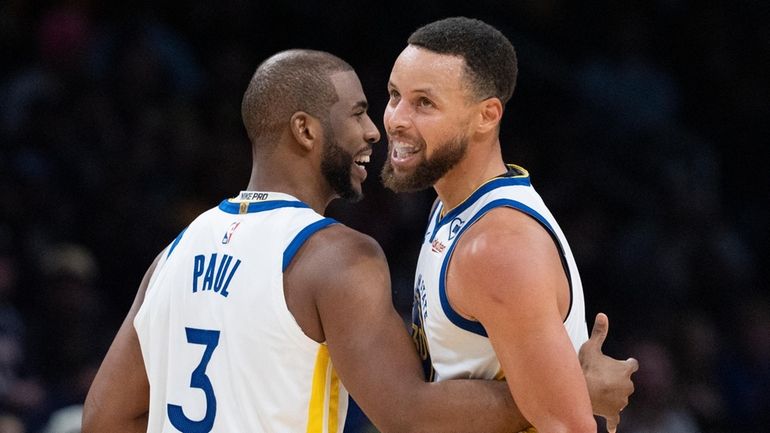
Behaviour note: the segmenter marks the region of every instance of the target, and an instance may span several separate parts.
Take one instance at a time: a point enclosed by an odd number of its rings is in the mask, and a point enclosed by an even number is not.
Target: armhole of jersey
[[[149,293],[151,288],[157,279],[161,269],[168,260],[169,254],[168,256],[167,251],[171,247],[167,247],[167,249],[162,252],[160,257],[154,268],[147,285],[145,293],[145,299],[147,298],[147,294]]]
[[[442,264],[439,279],[439,292],[442,309],[449,320],[460,328],[484,337],[489,338],[481,322],[467,319],[455,311],[449,302],[446,292],[446,272],[455,247],[459,242],[460,236],[470,227],[484,215],[491,210],[498,207],[509,207],[520,211],[530,216],[543,226],[551,236],[557,247],[562,265],[568,281],[570,299],[567,313],[562,321],[565,322],[569,319],[572,309],[574,298],[571,274],[562,245],[552,227],[541,214],[523,203],[509,199],[500,199],[492,201],[486,205],[470,219],[457,235],[457,239],[451,246]]]
[[[181,240],[186,231],[189,227],[189,226],[185,228],[184,228],[174,240],[171,244],[168,249],[168,253],[165,256],[166,260],[170,256]]]
[[[540,223],[543,228],[549,233],[558,251],[560,260],[567,279],[570,298],[567,312],[563,320],[565,324],[571,315],[574,299],[574,291],[571,272],[569,267],[564,248],[554,229],[544,216],[530,207],[518,201],[507,199],[493,201],[492,203],[501,202],[500,206],[510,207],[518,210],[528,215]]]
[[[272,298],[271,302],[279,312],[279,318],[278,322],[287,333],[292,341],[300,347],[306,348],[309,344],[314,347],[325,344],[325,342],[318,342],[314,340],[307,335],[299,324],[291,311],[290,311],[286,302],[284,284],[285,272],[301,247],[313,234],[333,224],[339,223],[335,220],[330,218],[322,218],[306,226],[297,233],[286,248],[283,254],[282,272],[275,275],[275,279],[272,283],[273,287],[281,289],[272,291]]]
[[[332,224],[338,223],[337,221],[331,218],[323,218],[303,228],[288,245],[283,254],[282,271],[285,272],[288,267],[301,246],[305,243],[308,238],[318,231]]]
[[[149,295],[150,297],[151,290],[159,276],[163,267],[169,259],[175,248],[178,246],[189,226],[182,230],[172,242],[164,250],[159,253],[159,258],[151,275],[145,290],[144,299],[142,306],[146,303]],[[142,310],[141,306],[137,316]]]
[[[450,260],[462,234],[478,220],[481,216],[489,210],[485,207],[482,211],[475,215],[457,234],[457,239],[453,242],[448,251],[441,266],[439,278],[439,295],[442,309],[447,318],[456,326],[467,331],[483,337],[488,338],[486,331],[482,324],[475,320],[467,319],[454,310],[449,301],[446,291],[446,274]]]
[[[142,301],[132,321],[133,328],[139,333],[142,326],[145,320],[146,310],[145,306],[147,305],[148,301],[157,291],[152,289],[160,275],[162,266],[167,262],[171,252],[178,242],[182,234],[181,234],[170,244],[163,250],[160,252],[144,293]]]

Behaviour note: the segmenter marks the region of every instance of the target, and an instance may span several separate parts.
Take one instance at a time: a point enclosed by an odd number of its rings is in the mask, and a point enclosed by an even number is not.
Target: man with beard
[[[438,382],[458,378],[505,378],[520,412],[541,432],[596,432],[587,385],[578,358],[578,349],[587,339],[583,292],[578,270],[564,234],[531,184],[528,172],[519,166],[503,163],[499,134],[501,118],[514,89],[517,72],[516,52],[508,39],[495,28],[479,20],[457,17],[433,22],[415,31],[393,66],[388,85],[390,98],[384,114],[384,125],[389,141],[389,157],[382,171],[383,184],[395,191],[415,191],[433,186],[438,196],[430,215],[427,231],[417,264],[413,313],[413,338],[422,351],[425,375]],[[621,408],[596,411],[606,418],[609,431],[616,428]],[[624,362],[628,380],[639,364],[631,358]]]
[[[333,198],[359,199],[373,143],[379,140],[379,133],[367,114],[367,102],[356,74],[347,63],[327,53],[307,50],[291,50],[276,54],[259,65],[242,100],[243,120],[252,145],[253,167],[247,190],[202,214],[164,250],[146,272],[135,300],[94,381],[84,407],[83,432],[325,432],[341,432],[345,423],[348,389],[374,424],[383,432],[434,431],[490,432],[515,431],[525,424],[502,381],[458,380],[438,384],[426,383],[413,344],[391,302],[389,271],[382,251],[374,240],[321,215]],[[599,388],[608,382],[617,390],[624,384],[611,359],[599,352],[606,325],[588,352],[587,373]],[[607,404],[609,398],[601,397],[598,404]]]

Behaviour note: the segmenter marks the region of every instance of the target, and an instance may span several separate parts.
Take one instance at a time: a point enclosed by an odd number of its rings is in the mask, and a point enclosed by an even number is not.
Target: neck
[[[285,167],[272,163],[259,163],[255,161],[247,188],[251,191],[269,191],[285,193],[293,196],[309,206],[316,212],[323,215],[328,205],[335,197],[334,193],[324,187],[326,183],[321,180],[317,182],[309,182],[307,177],[301,175],[312,171],[299,167]]]
[[[434,184],[434,188],[443,204],[445,211],[449,211],[464,201],[485,182],[506,172],[507,168],[502,158],[499,139],[495,139],[495,143],[487,145],[483,143],[469,143],[467,154],[459,163]]]

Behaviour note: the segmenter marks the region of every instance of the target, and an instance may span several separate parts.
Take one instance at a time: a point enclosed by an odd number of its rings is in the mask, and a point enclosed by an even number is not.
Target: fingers
[[[595,341],[600,348],[607,337],[609,325],[608,317],[603,313],[598,313],[596,316],[593,328],[592,329],[590,340]]]
[[[619,424],[620,420],[620,418],[618,414],[617,416],[606,418],[606,425],[608,433],[615,433],[617,429],[617,425]]]

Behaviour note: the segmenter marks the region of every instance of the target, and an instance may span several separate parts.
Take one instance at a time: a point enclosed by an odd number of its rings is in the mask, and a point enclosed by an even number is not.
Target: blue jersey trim
[[[181,240],[184,234],[189,226],[188,226],[180,232],[178,236],[175,238],[170,247],[166,258],[168,258],[174,250]]]
[[[282,271],[285,271],[300,248],[309,237],[318,231],[332,224],[338,223],[337,221],[331,218],[324,218],[307,226],[300,231],[290,243],[283,254],[283,258]]]
[[[309,208],[309,206],[301,201],[283,200],[271,200],[273,201],[255,202],[248,203],[247,213],[251,213],[272,210],[285,207],[300,208]],[[241,202],[231,202],[228,200],[224,200],[219,204],[219,209],[227,213],[234,214],[239,214],[240,212]]]
[[[440,219],[439,224],[442,225],[448,221],[450,221],[458,215],[474,204],[477,200],[490,191],[500,187],[509,186],[530,186],[530,177],[503,177],[501,178],[496,178],[484,184],[474,192],[462,203],[450,211]]]
[[[443,208],[443,203],[437,200],[436,205],[434,205],[433,213],[431,213],[427,230],[430,231],[430,235],[429,242],[433,242],[435,239],[436,233],[440,227],[439,222],[441,218],[441,213],[439,209]],[[434,218],[434,212],[435,214],[435,221]]]
[[[449,302],[446,292],[446,273],[454,248],[458,244],[460,236],[479,219],[489,211],[498,207],[510,207],[521,211],[537,220],[549,233],[555,241],[566,273],[570,290],[570,302],[566,318],[571,312],[573,300],[571,274],[565,258],[564,250],[553,228],[546,219],[539,213],[530,207],[520,202],[510,199],[498,199],[490,202],[480,209],[463,227],[457,234],[457,238],[449,248],[442,265],[439,277],[439,292],[442,309],[449,320],[454,324],[460,328],[484,337],[488,338],[486,331],[481,323],[477,321],[466,319],[454,310]]]

